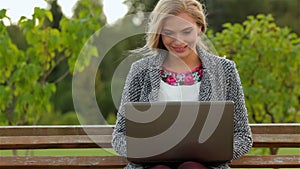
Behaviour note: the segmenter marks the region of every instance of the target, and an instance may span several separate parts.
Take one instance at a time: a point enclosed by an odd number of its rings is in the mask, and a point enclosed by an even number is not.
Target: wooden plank
[[[271,124],[250,124],[251,129],[253,134],[300,134],[300,124],[298,123],[273,123]]]
[[[63,126],[64,125],[60,126],[0,126],[0,136],[30,136],[59,135],[107,135],[111,135],[113,131],[114,125],[82,125],[84,126],[78,125],[69,125]]]
[[[60,135],[62,136],[8,136],[0,137],[0,149],[31,149],[46,148],[44,149],[51,148],[100,148],[98,147],[107,148],[111,148],[111,142],[112,136],[110,135],[73,135],[75,136],[68,135],[64,136]]]
[[[0,126],[0,136],[26,136],[59,135],[87,135],[85,134],[94,135],[111,134],[115,125],[66,125],[64,126]],[[293,123],[289,124],[250,124],[251,129],[254,134],[300,134],[300,124]]]
[[[0,149],[26,149],[49,148],[73,148],[71,147],[78,148],[100,148],[98,147],[107,148],[111,148],[111,143],[112,135],[88,135],[90,136],[84,135],[56,135],[54,136],[0,136]],[[294,134],[291,135],[287,134],[253,134],[254,143],[253,147],[300,147],[300,135]]]
[[[38,168],[64,169],[72,169],[77,168],[75,169],[92,168],[122,168],[127,164],[127,160],[124,158],[117,156],[66,156],[62,157],[56,156],[19,156],[15,157],[0,157],[0,168],[3,169],[11,169],[9,168],[18,169],[25,169],[29,168],[33,169]]]
[[[253,134],[253,147],[300,147],[300,134]]]
[[[127,159],[117,156],[64,156],[63,158],[58,156],[27,156],[29,157],[23,156],[19,157],[0,157],[0,168],[12,168],[16,169],[32,168],[51,168],[55,169],[60,168],[68,169],[75,168],[120,168],[124,167],[127,163]],[[300,155],[278,155],[276,156],[244,156],[232,162],[229,166],[236,168],[240,167],[257,168],[265,167],[266,168],[276,168],[274,167],[283,168],[281,167],[290,168],[295,168],[300,167]]]
[[[300,155],[269,155],[263,156],[245,155],[247,156],[243,156],[236,160],[231,163],[230,166],[234,168],[244,167],[247,168],[292,168],[296,168],[300,167]]]

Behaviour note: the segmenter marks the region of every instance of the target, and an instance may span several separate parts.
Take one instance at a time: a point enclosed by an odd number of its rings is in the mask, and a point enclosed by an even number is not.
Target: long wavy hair
[[[160,0],[157,4],[154,9],[150,15],[148,24],[148,28],[146,38],[146,45],[143,47],[147,47],[154,51],[157,49],[165,49],[165,47],[163,43],[162,44],[161,33],[162,27],[165,20],[167,18],[170,16],[175,16],[181,13],[185,13],[192,17],[196,23],[199,28],[201,28],[201,33],[205,33],[207,29],[207,25],[205,12],[201,3],[196,0]],[[198,44],[198,45],[202,46],[204,45],[199,39]]]
[[[171,16],[175,16],[181,13],[185,13],[192,17],[201,30],[201,35],[198,35],[198,39],[197,44],[204,49],[210,51],[209,47],[205,43],[200,36],[205,33],[207,29],[207,25],[205,12],[202,4],[196,0],[159,0],[154,9],[150,14],[147,24],[145,40],[146,40],[146,44],[142,47],[129,51],[132,56],[138,56],[138,57],[151,55],[158,52],[161,48],[165,52],[166,48],[162,42],[161,33],[164,22],[167,18]]]

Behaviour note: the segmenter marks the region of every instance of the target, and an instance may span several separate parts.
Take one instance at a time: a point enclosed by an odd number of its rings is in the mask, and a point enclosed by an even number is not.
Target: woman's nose
[[[183,44],[184,43],[182,39],[183,38],[181,38],[178,36],[177,35],[174,39],[173,43],[177,45]]]

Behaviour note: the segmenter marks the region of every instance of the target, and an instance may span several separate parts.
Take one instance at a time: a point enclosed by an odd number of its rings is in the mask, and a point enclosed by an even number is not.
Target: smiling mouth
[[[174,51],[178,53],[182,53],[185,52],[188,47],[188,45],[181,47],[172,47]]]

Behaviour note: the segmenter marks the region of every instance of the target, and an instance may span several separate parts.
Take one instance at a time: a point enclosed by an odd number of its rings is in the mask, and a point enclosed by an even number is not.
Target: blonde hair
[[[154,51],[157,49],[165,49],[165,48],[162,42],[160,33],[162,28],[163,23],[166,18],[171,15],[177,15],[181,13],[185,13],[191,16],[194,20],[201,30],[202,33],[205,33],[207,28],[206,18],[204,10],[202,4],[196,0],[160,0],[157,4],[154,9],[150,15],[148,25],[148,29],[146,37],[146,45],[143,47],[147,47]],[[203,46],[202,41],[198,41],[199,45]]]

